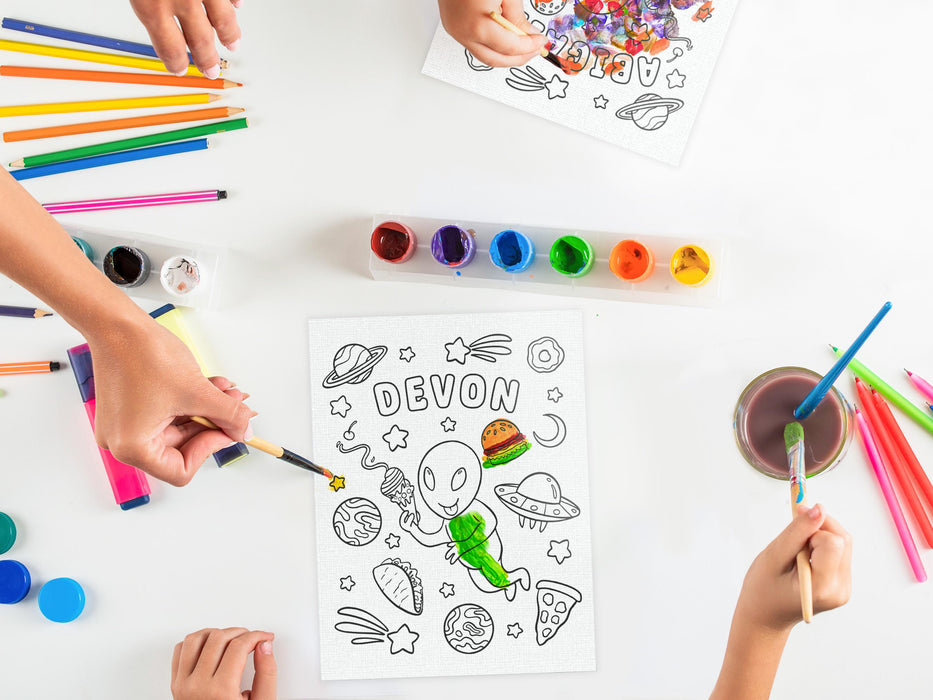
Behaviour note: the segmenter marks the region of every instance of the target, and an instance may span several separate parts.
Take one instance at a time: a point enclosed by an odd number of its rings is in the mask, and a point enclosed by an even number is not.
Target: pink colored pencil
[[[223,190],[207,190],[153,195],[149,195],[55,203],[43,204],[44,208],[52,214],[61,214],[105,210],[147,207],[215,201],[227,198],[227,192]]]
[[[876,444],[862,412],[856,409],[856,419],[862,439],[872,467],[908,558],[911,567],[918,582],[923,582],[927,580],[927,575],[888,476],[884,467]]]
[[[919,376],[905,369],[906,372],[910,380],[919,391],[926,396],[927,399],[933,401],[933,386],[928,382]]]

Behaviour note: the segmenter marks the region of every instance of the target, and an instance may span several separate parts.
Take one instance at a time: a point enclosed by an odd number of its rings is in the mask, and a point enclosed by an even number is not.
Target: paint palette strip
[[[166,303],[194,308],[213,308],[217,278],[225,252],[221,249],[210,246],[133,233],[123,233],[66,225],[65,229],[85,255],[117,286],[122,288],[131,296],[160,303]]]
[[[722,302],[726,246],[722,240],[693,236],[662,236],[577,230],[379,214],[374,217],[369,270],[375,280],[459,285],[466,287],[481,287],[619,301],[712,307]]]

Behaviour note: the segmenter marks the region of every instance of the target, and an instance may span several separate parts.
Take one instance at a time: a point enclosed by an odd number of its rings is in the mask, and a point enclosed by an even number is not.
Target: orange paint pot
[[[653,272],[655,265],[655,257],[651,250],[646,246],[638,241],[627,239],[616,244],[610,253],[609,262],[610,270],[621,280],[631,283],[636,283],[646,280]]]

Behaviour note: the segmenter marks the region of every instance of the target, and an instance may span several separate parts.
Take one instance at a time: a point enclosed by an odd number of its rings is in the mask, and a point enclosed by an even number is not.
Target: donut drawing
[[[531,342],[528,347],[527,360],[528,364],[535,372],[542,373],[549,373],[555,371],[563,363],[565,355],[564,351],[554,338],[545,336]]]

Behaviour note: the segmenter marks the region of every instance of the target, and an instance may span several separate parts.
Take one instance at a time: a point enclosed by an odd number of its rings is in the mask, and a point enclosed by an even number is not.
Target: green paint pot
[[[595,257],[592,246],[582,238],[568,234],[556,240],[551,248],[549,257],[551,266],[560,273],[572,277],[579,277],[588,273],[592,267]]]

